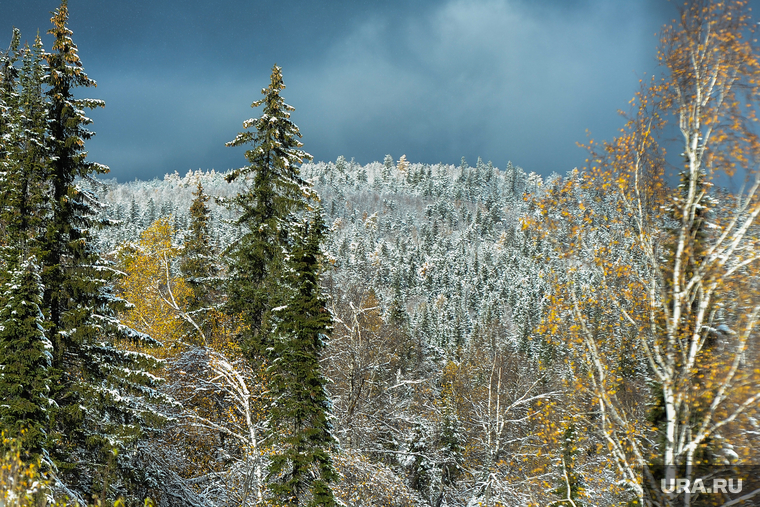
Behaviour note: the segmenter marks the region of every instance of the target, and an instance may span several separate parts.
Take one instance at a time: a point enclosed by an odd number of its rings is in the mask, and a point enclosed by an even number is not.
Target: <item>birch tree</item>
[[[644,86],[634,99],[635,111],[619,138],[600,146],[590,143],[590,169],[565,181],[538,203],[535,218],[524,221],[525,228],[535,224],[554,243],[557,260],[550,275],[555,286],[543,332],[567,346],[579,398],[586,395],[593,412],[589,420],[605,440],[621,478],[644,503],[644,489],[638,469],[653,471],[663,466],[671,479],[678,465],[688,474],[699,464],[750,463],[751,439],[750,425],[760,399],[760,371],[758,367],[758,321],[760,317],[758,221],[760,206],[758,160],[760,145],[754,126],[758,104],[760,69],[754,31],[746,2],[690,1],[681,8],[679,19],[663,30],[658,56],[665,76]],[[667,151],[681,154],[676,188],[667,187]],[[731,193],[718,187],[730,177],[745,183]],[[659,412],[648,414],[637,401],[647,394]],[[670,123],[678,131],[676,140],[664,132]],[[662,497],[659,502],[672,503],[673,498]]]
[[[161,389],[174,403],[164,403],[162,410],[169,421],[161,435],[140,447],[152,473],[160,479],[163,486],[155,496],[167,501],[193,505],[223,505],[227,502],[239,505],[253,505],[262,501],[264,489],[262,474],[264,455],[261,436],[264,428],[262,377],[248,366],[233,338],[235,327],[220,312],[209,309],[203,314],[193,311],[198,300],[194,298],[193,287],[176,274],[183,259],[183,249],[171,241],[174,231],[168,218],[157,219],[142,233],[138,242],[126,246],[120,253],[121,266],[125,274],[118,287],[123,297],[134,302],[122,317],[125,323],[162,341],[165,345],[155,352],[165,360],[164,372],[167,382]]]
[[[159,495],[191,505],[262,505],[266,489],[264,475],[270,443],[264,440],[266,396],[259,373],[251,369],[239,353],[218,351],[205,346],[190,346],[167,360],[167,384],[164,391],[179,403],[170,413],[170,423],[161,439],[150,443],[146,452],[154,470],[164,484]]]

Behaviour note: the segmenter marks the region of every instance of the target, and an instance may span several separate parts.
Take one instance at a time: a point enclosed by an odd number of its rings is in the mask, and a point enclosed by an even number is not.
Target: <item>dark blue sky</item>
[[[243,150],[223,147],[242,127],[242,121],[259,113],[249,107],[268,83],[272,64],[283,66],[286,101],[297,109],[292,116],[302,132],[306,150],[318,160],[335,160],[340,154],[364,163],[405,154],[411,162],[458,164],[462,155],[473,165],[478,156],[503,168],[509,160],[531,172],[563,172],[583,164],[586,153],[575,144],[586,140],[586,128],[596,140],[610,139],[624,123],[617,110],[626,108],[644,74],[656,71],[656,32],[677,13],[674,6],[665,0],[408,0],[370,1],[348,0],[185,0],[181,2],[164,0],[69,0],[70,25],[87,73],[99,84],[86,95],[106,100],[106,108],[91,112],[97,134],[87,145],[92,160],[109,165],[119,181],[160,177],[165,173],[198,168],[224,170],[244,165]],[[0,0],[0,46],[7,47],[13,25],[22,29],[22,39],[33,41],[37,29],[46,33],[57,0]]]

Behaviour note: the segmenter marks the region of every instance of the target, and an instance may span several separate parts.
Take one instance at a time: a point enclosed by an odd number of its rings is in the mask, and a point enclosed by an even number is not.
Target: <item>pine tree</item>
[[[47,369],[50,365],[52,345],[44,331],[44,319],[40,308],[42,289],[39,268],[32,258],[24,261],[12,272],[11,281],[5,285],[2,295],[3,306],[0,310],[0,392],[3,396],[3,401],[0,405],[0,426],[18,436],[23,431],[23,449],[32,461],[42,454],[50,404],[49,394],[50,388]]]

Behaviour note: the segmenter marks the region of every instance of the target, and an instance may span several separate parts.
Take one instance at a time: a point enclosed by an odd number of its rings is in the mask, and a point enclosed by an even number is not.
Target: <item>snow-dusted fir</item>
[[[319,208],[318,198],[311,184],[302,178],[299,165],[311,156],[303,151],[298,128],[289,118],[294,108],[286,104],[280,94],[284,87],[281,68],[275,65],[272,70],[270,85],[261,91],[265,98],[253,103],[251,107],[263,107],[262,116],[244,121],[244,129],[228,146],[253,145],[244,155],[250,164],[227,175],[227,181],[244,180],[243,188],[231,201],[240,213],[237,223],[244,229],[243,236],[228,249],[227,312],[243,320],[240,336],[244,354],[252,365],[267,364],[266,383],[273,399],[268,420],[270,440],[275,451],[270,460],[268,470],[268,491],[277,503],[331,507],[336,505],[330,484],[336,477],[328,451],[333,444],[329,421],[329,406],[319,363],[330,321],[319,281],[320,246],[325,229],[320,212],[308,213]]]
[[[410,163],[403,173],[394,164],[371,163],[363,166],[342,158],[337,162],[304,163],[301,167],[301,177],[312,182],[321,199],[329,229],[324,247],[333,264],[335,281],[344,286],[359,282],[375,287],[385,309],[389,309],[395,293],[393,279],[399,280],[404,303],[414,328],[420,329],[435,346],[445,347],[466,341],[476,323],[486,317],[506,323],[512,340],[524,340],[540,316],[542,304],[539,273],[542,268],[531,257],[536,251],[528,231],[521,231],[518,219],[528,213],[524,191],[541,192],[551,188],[512,164],[501,170],[479,160],[476,166]],[[215,204],[215,198],[231,199],[242,186],[239,180],[225,186],[225,173],[195,170],[183,176],[173,172],[161,180],[126,182],[106,181],[103,196],[109,207],[100,216],[121,221],[117,226],[99,231],[98,241],[107,251],[126,241],[133,241],[152,219],[169,215],[180,230],[186,230],[191,220],[188,212],[198,181],[212,198],[209,202],[212,241],[220,251],[243,236],[243,227],[234,222],[240,211]]]
[[[2,177],[4,190],[0,215],[6,246],[0,259],[8,286],[3,298],[3,358],[14,359],[14,367],[3,363],[6,381],[15,384],[2,391],[16,395],[4,417],[15,417],[13,427],[30,427],[27,453],[42,455],[56,485],[82,499],[101,483],[110,461],[111,489],[127,494],[127,482],[138,478],[128,445],[158,422],[147,401],[156,394],[157,379],[147,372],[156,365],[149,355],[129,352],[116,345],[125,342],[149,344],[151,339],[120,324],[117,313],[126,303],[114,297],[109,290],[114,273],[95,248],[92,233],[98,202],[96,196],[78,183],[108,171],[106,167],[86,160],[85,141],[93,136],[83,109],[103,106],[101,101],[76,98],[75,88],[95,86],[84,71],[67,25],[68,11],[65,0],[53,14],[51,34],[54,40],[52,53],[44,53],[39,37],[32,48],[26,47],[19,55],[3,55]],[[37,366],[27,384],[12,376],[31,371],[23,368],[24,362]],[[10,54],[18,50],[18,35],[14,36]],[[121,451],[113,463],[114,449]],[[25,410],[21,401],[32,403]]]
[[[0,426],[12,436],[22,438],[25,459],[30,460],[41,458],[45,448],[46,431],[49,421],[49,413],[54,403],[50,396],[50,377],[48,371],[52,361],[52,345],[45,331],[45,319],[40,308],[43,288],[39,272],[40,268],[33,257],[22,260],[10,273],[10,281],[4,285],[0,298],[0,372],[0,391],[2,398],[0,405]]]

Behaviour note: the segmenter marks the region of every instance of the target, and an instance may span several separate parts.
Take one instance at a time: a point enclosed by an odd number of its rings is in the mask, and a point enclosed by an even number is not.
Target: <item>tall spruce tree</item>
[[[45,314],[48,334],[53,344],[51,375],[52,395],[57,407],[51,418],[48,447],[60,481],[72,492],[83,498],[96,493],[97,486],[109,481],[111,491],[101,493],[106,496],[128,495],[129,480],[139,477],[139,470],[134,467],[131,445],[144,431],[155,426],[158,421],[146,399],[157,396],[157,379],[147,371],[156,367],[155,361],[147,354],[124,351],[119,345],[130,340],[145,345],[156,344],[153,340],[122,325],[116,315],[127,304],[112,295],[110,279],[112,273],[95,248],[91,233],[95,208],[99,206],[96,196],[79,185],[78,178],[86,180],[108,171],[107,167],[87,160],[84,144],[94,134],[86,128],[92,121],[84,115],[84,110],[103,106],[103,101],[74,98],[74,88],[96,86],[84,71],[67,25],[68,16],[67,1],[63,0],[51,19],[53,27],[49,32],[54,38],[53,52],[44,55],[49,68],[47,85],[48,115],[51,155],[45,180],[51,194],[50,210],[41,247],[43,292],[42,309]],[[113,449],[120,451],[113,462]],[[113,477],[106,480],[105,471]]]
[[[290,119],[290,113],[294,108],[286,104],[280,94],[284,86],[280,67],[274,65],[270,86],[262,91],[264,98],[253,103],[251,107],[264,106],[261,117],[247,120],[243,124],[245,130],[226,146],[241,146],[252,144],[253,148],[246,151],[245,155],[250,164],[231,173],[226,179],[230,182],[243,178],[247,184],[246,188],[234,198],[233,203],[242,211],[238,223],[246,231],[229,253],[228,312],[243,317],[245,330],[241,339],[249,359],[256,360],[267,355],[271,342],[266,325],[267,315],[271,309],[272,287],[278,284],[282,272],[283,250],[288,237],[287,217],[305,209],[304,191],[311,192],[309,185],[301,178],[299,168],[302,161],[312,159],[309,154],[301,150],[300,133],[297,127]]]
[[[19,70],[16,65],[19,57],[18,51],[20,40],[20,31],[14,28],[10,45],[6,51],[0,51],[0,183],[4,189],[8,188],[11,173],[15,164],[11,156],[14,145],[14,133],[19,122],[19,101],[17,83]],[[6,228],[7,216],[3,216],[0,220],[0,245],[6,246],[10,243],[6,239]],[[8,193],[4,191],[0,195],[0,212],[6,215],[10,209]],[[3,260],[7,262],[7,256],[3,256]]]
[[[268,363],[268,386],[274,400],[269,413],[270,437],[276,450],[269,467],[270,491],[278,503],[286,505],[333,506],[335,502],[329,483],[335,478],[328,451],[332,443],[328,418],[328,403],[319,366],[319,358],[331,322],[318,283],[319,245],[325,231],[320,214],[307,212],[317,206],[317,198],[310,184],[300,176],[300,164],[311,156],[301,150],[300,131],[290,119],[291,108],[279,94],[284,87],[280,67],[274,65],[270,85],[262,91],[264,98],[253,103],[252,107],[263,106],[263,115],[244,122],[245,132],[239,134],[228,146],[253,145],[245,154],[250,165],[232,173],[227,180],[245,179],[247,186],[233,201],[241,211],[239,223],[247,231],[230,252],[227,310],[243,319],[241,340],[246,355],[251,363]]]
[[[3,182],[3,194],[0,207],[0,222],[3,226],[7,243],[3,256],[10,272],[18,266],[17,261],[22,261],[32,255],[39,256],[39,240],[48,210],[46,175],[47,171],[49,142],[47,131],[47,107],[43,93],[43,80],[46,74],[43,58],[43,46],[38,33],[33,47],[25,46],[23,52],[23,64],[16,88],[13,121],[8,127],[6,138],[7,158],[4,163]]]
[[[20,33],[15,29],[9,53],[2,57],[2,102],[5,106],[2,122],[2,196],[0,200],[0,223],[4,242],[0,255],[3,267],[0,278],[6,282],[0,296],[0,388],[4,401],[0,408],[0,426],[17,434],[23,430],[22,446],[25,456],[34,459],[42,456],[50,406],[50,384],[49,371],[52,346],[44,330],[44,318],[40,308],[43,289],[38,266],[34,256],[39,253],[35,240],[40,236],[42,220],[45,213],[44,181],[47,143],[46,105],[42,93],[42,84],[45,71],[42,61],[42,44],[38,35],[33,46],[18,50]],[[14,64],[21,58],[24,63],[19,71]]]
[[[270,429],[278,436],[279,447],[272,458],[268,476],[271,490],[284,505],[332,506],[336,504],[329,484],[337,478],[328,451],[335,444],[328,417],[330,406],[319,364],[333,322],[319,284],[321,246],[326,230],[321,213],[318,209],[308,217],[293,224],[290,229],[290,252],[287,258],[281,289],[282,304],[273,310],[274,330],[274,353],[276,359],[269,368],[270,382],[270,394],[273,400],[270,410]]]
[[[14,28],[9,48],[5,51],[0,51],[0,164],[8,160],[8,151],[9,131],[16,119],[14,114],[17,110],[18,95],[16,85],[19,71],[15,64],[18,60],[19,56],[18,51],[21,35],[18,29]],[[0,165],[0,170],[4,170],[3,166]]]

